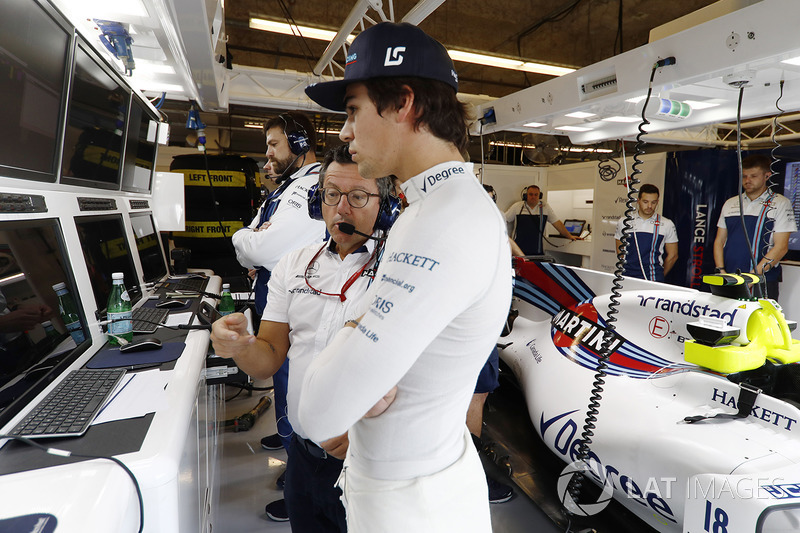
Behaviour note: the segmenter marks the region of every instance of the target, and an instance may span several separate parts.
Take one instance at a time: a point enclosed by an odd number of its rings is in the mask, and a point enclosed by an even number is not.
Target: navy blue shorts
[[[476,386],[474,393],[476,394],[493,392],[499,385],[498,377],[499,373],[499,353],[495,345],[486,363],[479,374]]]

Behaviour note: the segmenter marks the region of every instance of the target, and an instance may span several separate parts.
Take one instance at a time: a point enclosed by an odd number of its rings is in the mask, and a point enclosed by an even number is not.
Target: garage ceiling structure
[[[398,0],[128,0],[121,2],[90,0],[51,0],[71,18],[87,38],[99,41],[97,19],[119,21],[132,36],[132,53],[137,65],[130,78],[133,85],[153,100],[164,95],[163,111],[171,124],[171,144],[186,143],[185,124],[191,101],[196,101],[210,130],[210,147],[237,153],[257,153],[263,151],[263,136],[257,128],[265,119],[289,108],[311,113],[326,142],[334,140],[344,117],[321,109],[305,97],[302,89],[309,83],[341,76],[346,37],[382,20],[409,21],[418,25],[452,51],[483,54],[503,59],[579,69],[648,43],[651,30],[698,10],[735,9],[760,0],[684,0],[673,2],[650,0]],[[460,97],[476,107],[554,78],[550,75],[455,60],[460,83]],[[495,132],[498,144],[524,145],[527,137],[529,147],[546,142],[549,148],[570,144],[565,138]],[[255,19],[292,25],[289,35],[253,28]],[[334,44],[314,37],[309,29],[327,30],[334,35]]]

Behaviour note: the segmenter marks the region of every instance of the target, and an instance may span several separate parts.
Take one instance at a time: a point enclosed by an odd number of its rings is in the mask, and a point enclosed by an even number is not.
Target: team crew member
[[[525,190],[524,199],[515,203],[505,212],[505,219],[508,224],[513,224],[512,239],[526,255],[543,255],[543,237],[546,224],[550,222],[562,236],[572,241],[580,239],[570,233],[548,204],[541,200],[541,189],[535,185],[531,185]]]
[[[345,145],[326,154],[319,176],[321,183],[311,207],[320,211],[332,238],[321,245],[315,244],[289,253],[278,262],[269,281],[269,297],[257,338],[247,334],[245,315],[235,314],[217,321],[213,327],[212,339],[217,355],[233,357],[239,367],[250,375],[259,378],[269,377],[287,358],[291,360],[288,389],[288,417],[295,432],[289,448],[284,495],[293,533],[346,532],[345,512],[339,499],[341,492],[335,485],[347,445],[346,434],[336,441],[334,454],[328,455],[313,441],[297,418],[297,407],[306,367],[348,319],[356,318],[353,309],[372,281],[379,252],[375,241],[357,233],[347,234],[339,228],[342,223],[352,224],[356,231],[370,236],[378,225],[377,238],[389,226],[398,205],[388,199],[390,179],[366,180],[360,177]]]
[[[307,191],[317,182],[320,165],[315,158],[316,133],[309,119],[301,113],[292,112],[282,114],[269,120],[265,125],[267,155],[271,169],[270,177],[279,186],[266,199],[250,224],[236,232],[232,238],[238,262],[247,268],[257,270],[254,286],[256,316],[260,318],[266,304],[270,272],[284,255],[291,251],[316,242],[321,242],[325,236],[324,222],[310,218],[307,207]],[[275,411],[278,433],[262,438],[262,447],[269,449],[288,448],[293,430],[286,416],[286,392],[289,361],[273,377]],[[288,518],[282,499],[267,504],[266,514],[273,520],[284,521]]]
[[[479,372],[499,336],[510,304],[512,273],[508,240],[503,217],[460,156],[468,141],[465,107],[456,99],[457,75],[444,47],[411,24],[380,23],[361,32],[350,47],[344,80],[308,86],[305,92],[323,107],[348,112],[340,138],[348,143],[362,177],[397,176],[409,204],[391,230],[376,278],[362,303],[360,320],[342,329],[307,369],[298,415],[310,437],[318,442],[349,432],[350,445],[341,479],[350,533],[430,531],[491,532],[485,474],[464,422]]]
[[[678,258],[678,239],[674,223],[669,219],[655,212],[659,201],[659,189],[653,184],[643,184],[638,192],[637,211],[634,215],[632,227],[629,234],[624,274],[626,276],[654,281],[664,282],[666,274],[671,270]],[[620,255],[624,218],[620,218],[617,224],[615,237],[617,255]]]
[[[740,212],[740,196],[735,196],[725,201],[719,218],[717,234],[714,243],[714,256],[717,272],[753,272],[753,255],[756,263],[755,273],[764,274],[766,281],[767,297],[777,300],[779,295],[779,283],[782,279],[780,261],[788,250],[789,235],[797,229],[791,202],[784,196],[770,191],[767,187],[767,181],[770,176],[770,158],[762,153],[746,157],[742,162],[742,184],[745,194],[741,196],[743,208],[743,218]],[[747,233],[742,230],[742,217]]]

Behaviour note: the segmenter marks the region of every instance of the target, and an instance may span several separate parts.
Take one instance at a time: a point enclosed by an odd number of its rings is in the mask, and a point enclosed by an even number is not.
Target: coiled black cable
[[[675,63],[674,58],[667,58],[654,64],[651,72],[646,99],[643,104],[634,155],[633,171],[630,178],[623,224],[621,244],[613,280],[606,321],[606,329],[604,333],[584,423],[576,462],[586,464],[596,424],[605,383],[606,371],[611,354],[611,346],[616,337],[615,326],[621,292],[628,245],[633,223],[633,216],[636,206],[638,190],[636,186],[639,182],[637,175],[641,173],[639,167],[642,163],[640,156],[644,154],[645,141],[641,138],[647,133],[643,127],[650,124],[646,117],[646,111],[652,92],[653,81],[658,68]],[[584,471],[578,471],[571,479],[568,488],[569,493],[575,502],[579,500],[583,482]]]
[[[781,160],[777,153],[781,146],[777,138],[778,131],[784,129],[779,119],[785,112],[780,106],[780,101],[783,97],[784,79],[779,82],[779,95],[774,104],[779,113],[773,118],[771,138],[773,145],[770,154],[772,160],[770,164],[770,173],[768,189],[771,194],[774,193],[773,188],[776,184],[775,177],[781,173],[775,168]],[[766,228],[762,250],[762,257],[765,257],[769,251],[774,232],[774,218],[773,216],[773,225]],[[766,281],[766,276],[763,276],[761,283],[763,289],[762,293],[766,299],[771,296],[768,292],[768,287]],[[770,212],[776,209],[775,205],[770,202],[765,212],[765,218],[768,222]]]

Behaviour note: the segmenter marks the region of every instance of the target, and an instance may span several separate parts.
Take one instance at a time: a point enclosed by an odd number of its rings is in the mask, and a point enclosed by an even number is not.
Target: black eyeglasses
[[[353,208],[362,208],[366,206],[370,197],[376,197],[380,196],[379,194],[369,193],[363,190],[355,189],[345,194],[348,202]],[[322,202],[330,206],[337,206],[343,194],[341,191],[335,188],[324,188],[320,190]]]

